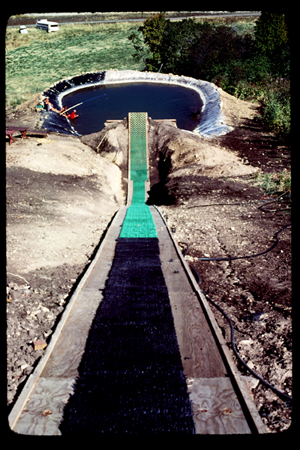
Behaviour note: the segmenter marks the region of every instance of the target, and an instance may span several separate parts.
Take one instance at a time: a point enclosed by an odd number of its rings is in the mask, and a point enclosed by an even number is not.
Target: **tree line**
[[[193,19],[185,19],[176,23],[166,19],[163,13],[157,14],[146,20],[138,30],[133,30],[129,37],[134,47],[133,57],[144,62],[144,70],[150,71],[183,75],[212,82],[229,93],[245,100],[259,100],[262,106],[261,110],[264,123],[272,130],[286,136],[290,130],[290,91],[289,87],[290,71],[290,47],[289,22],[284,14],[271,12],[262,12],[255,25],[254,33],[239,34],[230,26],[213,24],[207,21],[197,22]]]

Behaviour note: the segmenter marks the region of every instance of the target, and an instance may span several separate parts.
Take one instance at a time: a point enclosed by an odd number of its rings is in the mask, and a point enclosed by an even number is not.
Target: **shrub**
[[[262,120],[265,125],[272,131],[278,134],[286,136],[290,133],[291,129],[291,115],[290,94],[289,83],[277,82],[279,86],[275,87],[271,86],[269,92],[265,94],[261,102],[262,104],[261,110],[262,114]]]
[[[274,55],[279,53],[283,47],[287,44],[288,40],[288,31],[287,26],[285,20],[284,14],[273,12],[265,12],[263,11],[260,16],[256,23],[255,30],[255,34],[256,44],[258,49],[262,54],[266,54],[270,56]]]
[[[260,188],[264,190],[268,194],[275,194],[279,195],[285,193],[291,193],[291,173],[285,169],[281,172],[273,173],[259,173],[255,175],[256,182]]]

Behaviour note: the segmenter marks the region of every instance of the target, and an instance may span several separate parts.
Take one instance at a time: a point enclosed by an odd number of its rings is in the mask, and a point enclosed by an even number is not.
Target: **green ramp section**
[[[148,178],[147,157],[147,113],[129,113],[130,147],[130,178],[133,182],[133,189],[132,204],[128,209],[121,229],[120,238],[157,238],[157,233],[151,212],[149,206],[145,204],[145,182]]]

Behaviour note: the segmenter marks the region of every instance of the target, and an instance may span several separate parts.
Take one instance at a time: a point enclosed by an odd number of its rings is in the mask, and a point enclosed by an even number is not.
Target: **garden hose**
[[[286,225],[276,233],[274,237],[275,237],[276,241],[275,242],[271,247],[264,251],[260,253],[249,255],[244,256],[226,257],[213,257],[197,258],[198,260],[203,261],[227,261],[241,259],[246,259],[254,257],[260,256],[269,252],[275,248],[276,248],[279,242],[278,235],[288,227],[292,225],[290,223]]]
[[[254,200],[246,202],[226,203],[220,203],[197,205],[191,206],[186,208],[188,209],[204,207],[219,206],[231,206],[244,205],[260,203],[265,203],[265,205],[262,205],[257,208],[261,209],[268,204],[270,204],[283,198],[284,197],[291,197],[291,194],[289,194],[289,191],[285,192],[279,196],[271,200],[267,199],[263,200]]]
[[[227,320],[229,324],[231,332],[231,342],[233,351],[235,355],[243,366],[256,378],[265,386],[273,391],[279,398],[287,403],[287,405],[290,405],[292,401],[292,397],[289,396],[272,385],[262,378],[246,364],[240,356],[236,348],[234,334],[234,330],[233,325],[231,320],[222,308],[218,305],[206,294],[201,290],[203,294],[211,304],[217,308]],[[198,285],[200,285],[201,281],[200,277],[198,273],[194,267],[189,263],[189,266],[196,280]],[[184,257],[187,252],[189,247],[187,243],[183,242],[179,242],[178,244],[183,244],[187,247],[182,251]],[[276,245],[278,244],[278,240],[277,236],[283,229],[292,224],[288,224],[275,235],[277,240]],[[276,246],[274,246],[266,251],[269,251]],[[257,255],[250,255],[253,256],[259,256]]]

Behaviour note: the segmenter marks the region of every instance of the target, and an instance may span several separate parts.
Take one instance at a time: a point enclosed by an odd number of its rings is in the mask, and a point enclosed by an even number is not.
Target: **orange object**
[[[38,341],[33,341],[34,347],[34,351],[44,349],[47,345],[46,341],[44,340],[36,340]]]

